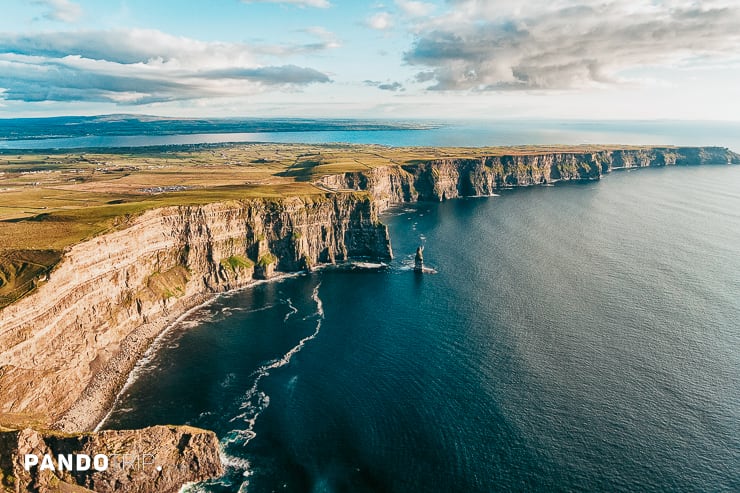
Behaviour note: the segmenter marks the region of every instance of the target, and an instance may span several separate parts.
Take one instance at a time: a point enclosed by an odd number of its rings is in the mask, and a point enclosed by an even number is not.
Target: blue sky
[[[0,117],[119,113],[123,112],[176,116],[257,116],[418,118],[695,119],[740,120],[740,2],[733,0],[462,0],[361,2],[336,0],[156,0],[4,0],[0,28]]]

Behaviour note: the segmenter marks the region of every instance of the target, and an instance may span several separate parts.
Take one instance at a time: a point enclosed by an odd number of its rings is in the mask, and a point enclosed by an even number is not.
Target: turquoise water
[[[194,312],[161,339],[119,401],[106,427],[123,428],[165,423],[187,423],[216,430],[224,448],[228,474],[218,480],[192,487],[192,491],[306,492],[677,491],[740,491],[740,167],[651,168],[612,174],[597,182],[505,191],[500,197],[455,200],[398,209],[386,216],[397,257],[388,271],[358,273],[327,270],[268,283],[225,296]],[[438,275],[417,275],[409,269],[419,243],[426,244],[425,258]]]
[[[723,146],[740,151],[740,122],[620,121],[598,121],[494,120],[487,121],[432,122],[440,127],[424,130],[356,130],[244,133],[211,133],[168,135],[86,136],[82,137],[24,140],[0,140],[0,149],[41,149],[104,148],[240,142],[308,143],[313,144],[335,142],[397,146],[473,146],[556,144],[628,144],[715,146]]]

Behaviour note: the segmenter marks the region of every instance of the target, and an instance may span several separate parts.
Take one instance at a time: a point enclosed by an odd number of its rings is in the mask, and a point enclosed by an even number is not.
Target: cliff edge
[[[509,188],[549,184],[565,181],[585,181],[598,180],[608,173],[623,169],[648,167],[740,164],[740,155],[722,147],[648,147],[650,148],[608,149],[584,152],[552,152],[544,151],[491,155],[483,154],[477,157],[426,159],[383,168],[379,167],[365,172],[353,172],[322,177],[316,181],[318,185],[329,190],[360,190],[369,192],[381,210],[391,204],[418,201],[438,201],[467,196],[485,196]]]

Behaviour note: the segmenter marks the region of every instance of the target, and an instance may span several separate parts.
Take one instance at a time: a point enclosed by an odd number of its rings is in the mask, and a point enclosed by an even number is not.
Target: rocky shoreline
[[[113,406],[119,392],[124,386],[134,368],[154,342],[162,333],[195,308],[211,301],[215,295],[200,294],[180,300],[177,305],[170,308],[170,315],[138,327],[124,339],[118,352],[101,371],[97,372],[83,392],[70,409],[52,424],[52,428],[63,432],[95,431]]]
[[[321,264],[346,260],[352,256],[391,257],[386,227],[377,220],[377,211],[368,197],[348,193],[306,200],[294,199],[221,203],[151,210],[138,217],[126,228],[74,246],[35,293],[1,310],[0,347],[8,348],[0,354],[0,386],[3,390],[0,411],[45,414],[49,424],[56,423],[62,431],[89,431],[102,418],[104,405],[92,401],[107,401],[117,393],[142,351],[157,334],[184,312],[213,295],[248,285],[256,280],[272,278],[276,272],[294,272]]]
[[[39,416],[33,428],[41,433],[84,437],[107,432],[90,433],[109,410],[134,367],[159,334],[190,309],[211,300],[215,295],[275,277],[280,272],[293,272],[362,255],[390,259],[391,253],[387,230],[377,219],[377,211],[366,194],[346,193],[306,198],[237,201],[151,210],[132,220],[126,228],[73,246],[43,284],[34,293],[0,311],[0,389],[0,418],[8,412]],[[3,466],[1,485],[13,491],[26,491],[31,482],[18,489],[18,473]],[[3,454],[19,458],[18,446],[0,446]],[[219,450],[215,434],[206,456],[218,458]],[[180,484],[204,478],[184,470]],[[119,432],[136,437],[139,429]],[[25,429],[10,423],[6,429]]]

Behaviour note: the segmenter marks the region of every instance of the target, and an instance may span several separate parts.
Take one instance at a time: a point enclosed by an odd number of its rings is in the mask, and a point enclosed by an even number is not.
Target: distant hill
[[[294,132],[340,130],[370,131],[374,130],[429,129],[435,125],[408,122],[338,119],[293,119],[227,118],[220,119],[186,118],[174,118],[144,115],[120,114],[95,116],[69,116],[57,117],[0,119],[0,140],[18,140],[79,137],[91,135],[102,136],[159,135],[208,133]]]

